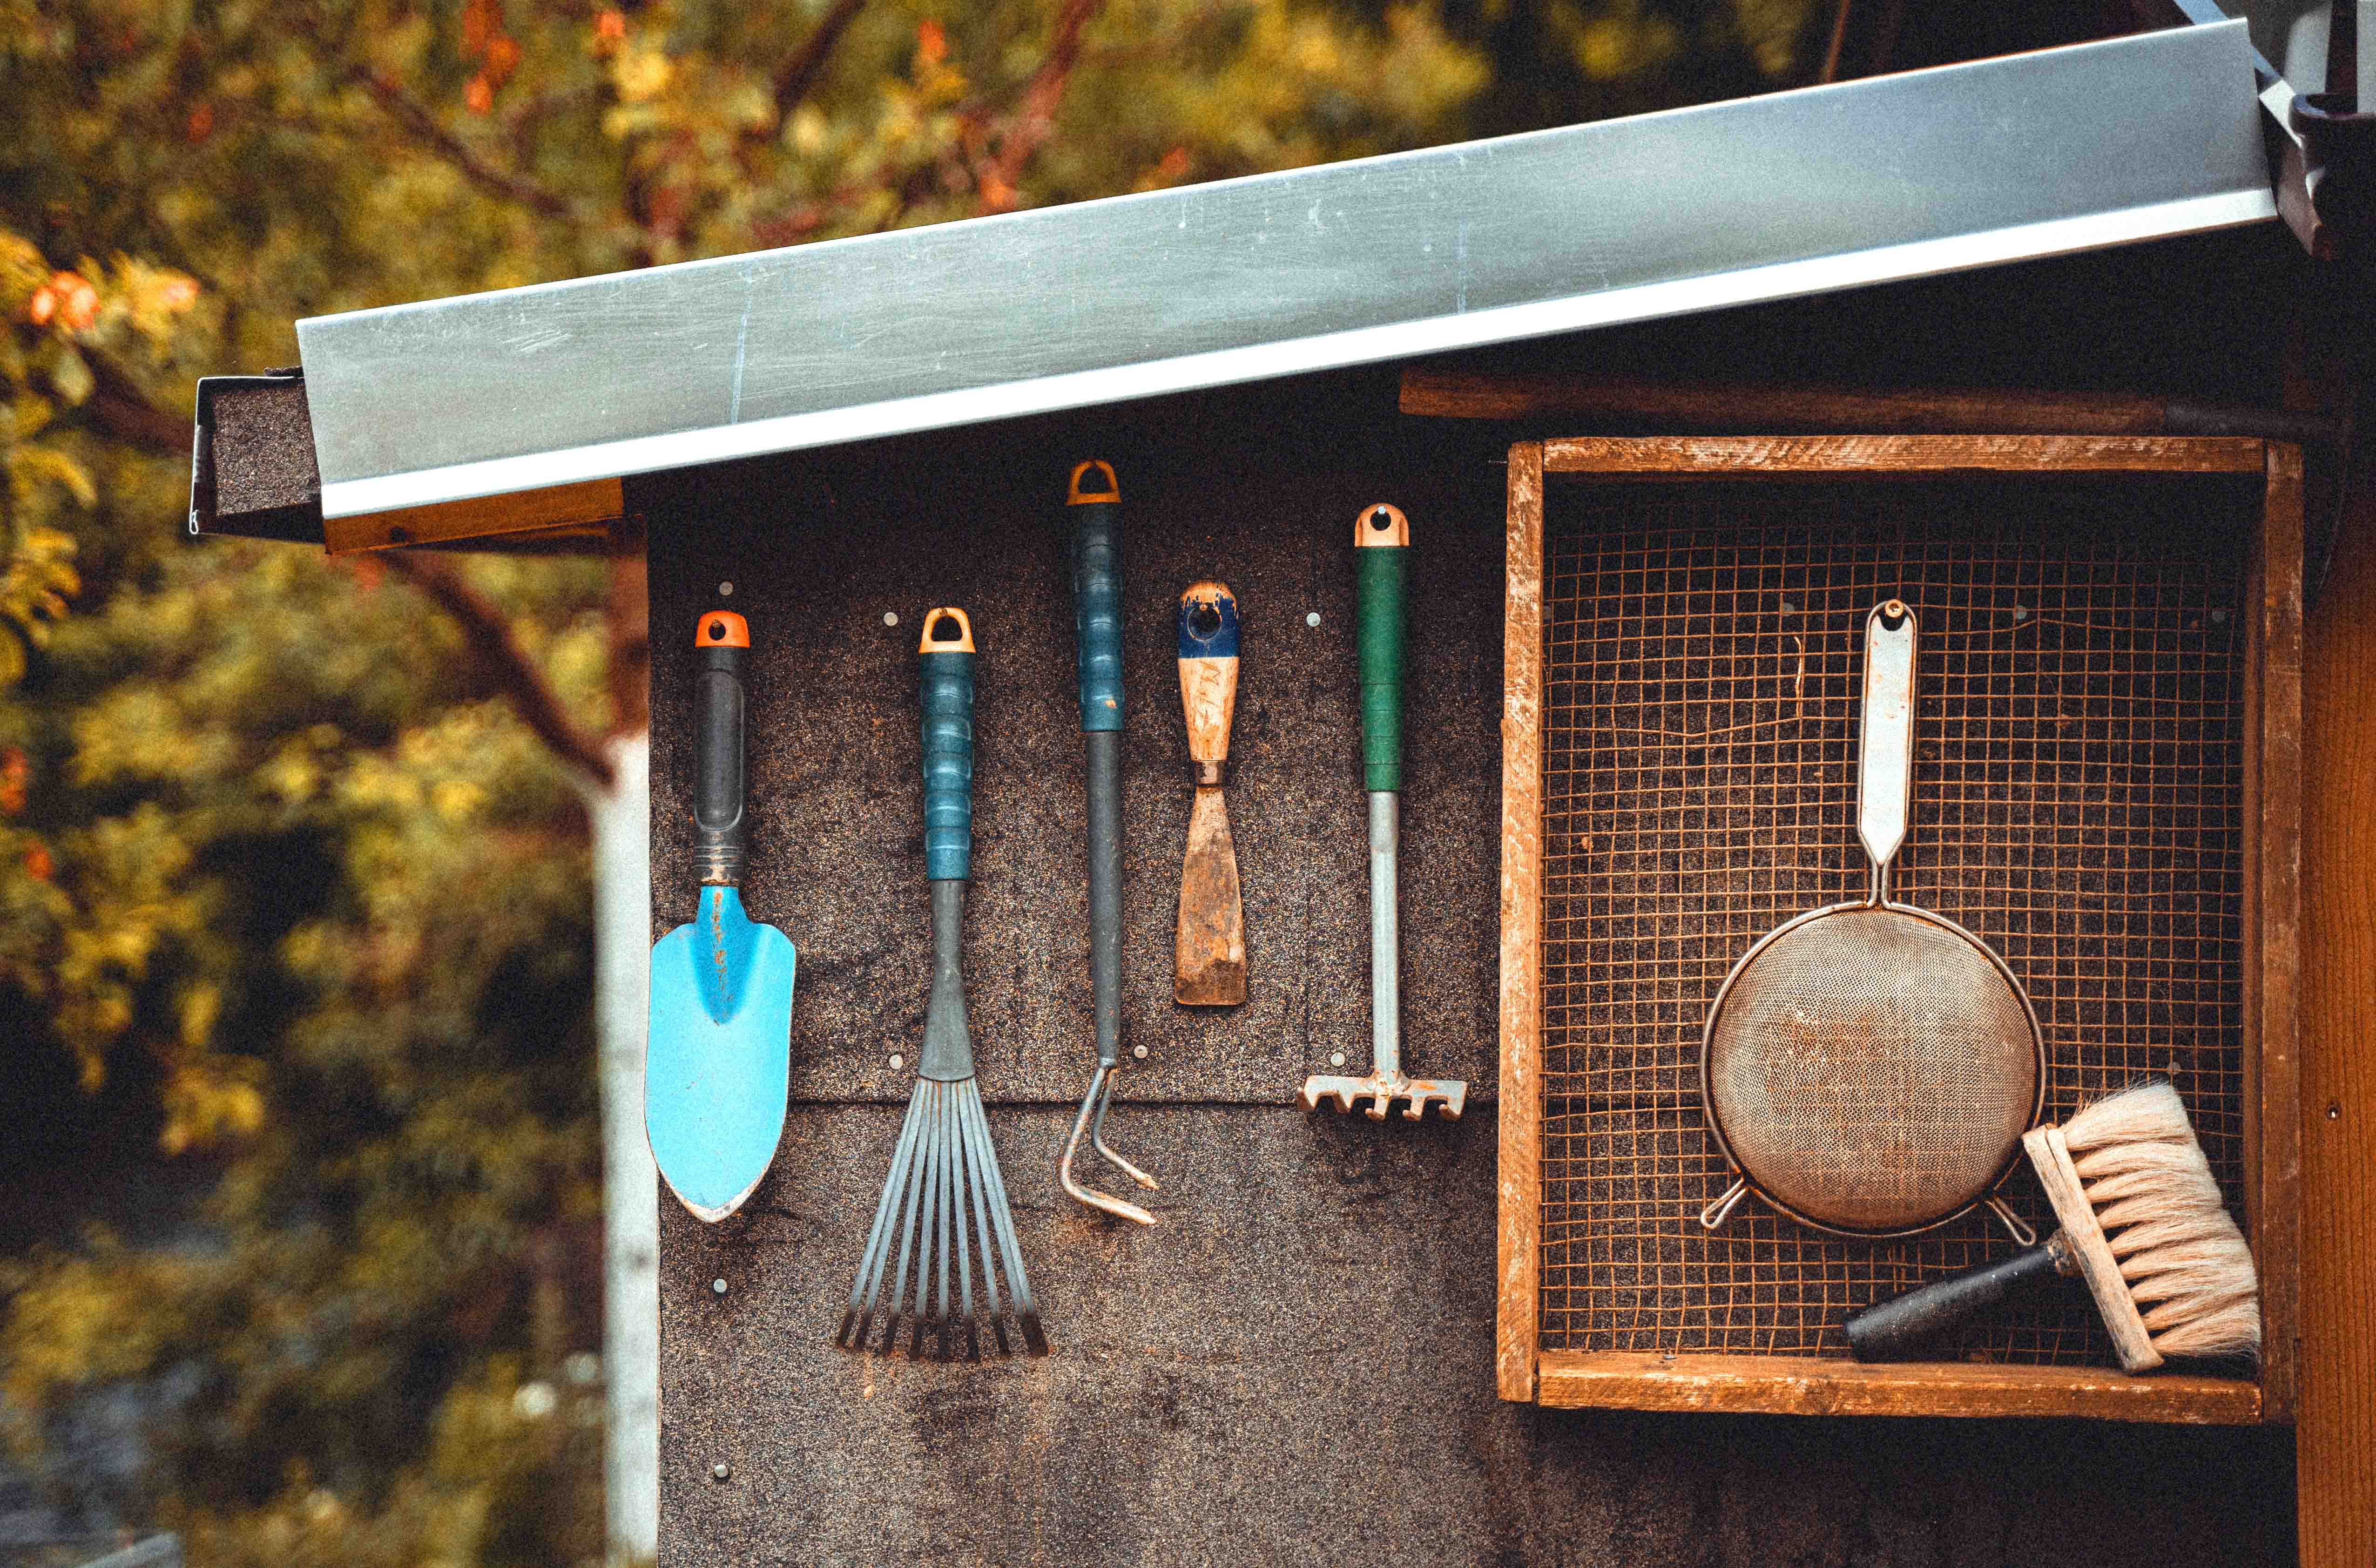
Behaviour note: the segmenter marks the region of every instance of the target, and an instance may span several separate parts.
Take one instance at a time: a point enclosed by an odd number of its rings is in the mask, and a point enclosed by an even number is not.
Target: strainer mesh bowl
[[[1866,1233],[1905,1230],[1942,1218],[1979,1197],[2006,1166],[2036,1101],[2037,1047],[2028,1011],[2002,973],[1974,943],[1944,924],[1907,910],[1865,908],[1833,910],[1786,927],[1758,947],[1724,992],[1708,1028],[1707,1090],[1721,1134],[1744,1170],[1788,1208],[1820,1224]]]

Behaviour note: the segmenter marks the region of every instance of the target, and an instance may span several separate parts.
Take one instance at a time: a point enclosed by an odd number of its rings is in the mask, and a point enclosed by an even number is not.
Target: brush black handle
[[[1868,1306],[1849,1315],[1843,1325],[1853,1355],[1859,1362],[1918,1359],[1949,1332],[1974,1315],[2059,1272],[2052,1241],[2002,1260],[1968,1268],[1907,1293]]]
[[[1075,466],[1068,488],[1080,716],[1086,750],[1090,961],[1096,1042],[1099,1065],[1111,1068],[1120,1061],[1121,946],[1120,749],[1123,715],[1121,639],[1120,505],[1119,483],[1109,463],[1092,459]]]
[[[745,719],[744,677],[749,647],[747,622],[738,613],[714,610],[701,616],[696,627],[696,775],[694,816],[696,832],[695,861],[702,885],[739,885],[745,856]]]

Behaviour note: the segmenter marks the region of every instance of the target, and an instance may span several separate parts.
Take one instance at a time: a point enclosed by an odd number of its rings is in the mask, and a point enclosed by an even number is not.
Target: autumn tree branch
[[[780,67],[774,81],[774,101],[779,125],[803,101],[821,76],[839,39],[862,8],[866,0],[838,0],[826,15],[815,24],[799,48]]]
[[[379,552],[375,559],[409,580],[457,622],[492,694],[505,696],[523,721],[564,764],[607,790],[613,781],[613,768],[603,749],[568,717],[548,682],[522,649],[500,609],[464,578],[451,560],[398,550]]]
[[[986,209],[1002,211],[1012,205],[1015,189],[1029,159],[1052,134],[1056,112],[1079,55],[1082,31],[1102,8],[1103,0],[1067,0],[1054,26],[1046,55],[998,134],[995,153],[976,163],[976,181]]]
[[[550,219],[565,219],[574,215],[572,206],[561,196],[520,175],[501,169],[444,128],[427,108],[407,94],[399,85],[359,64],[347,71],[346,79],[363,88],[391,118],[398,122],[415,140],[485,192],[519,203]]]
[[[104,356],[85,349],[82,358],[93,373],[94,386],[81,410],[107,434],[137,448],[159,456],[189,457],[192,446],[192,424],[188,415],[169,412],[155,406],[125,371]]]

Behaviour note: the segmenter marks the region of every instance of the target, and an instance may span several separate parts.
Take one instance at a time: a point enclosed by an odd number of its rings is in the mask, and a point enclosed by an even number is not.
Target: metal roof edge
[[[2266,220],[2275,216],[2244,24],[2233,21],[1177,190],[300,323],[327,517],[350,516],[1230,384],[1879,283]]]

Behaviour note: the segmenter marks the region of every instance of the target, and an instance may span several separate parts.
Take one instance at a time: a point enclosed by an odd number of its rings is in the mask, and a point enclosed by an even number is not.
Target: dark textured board
[[[1403,862],[1407,1064],[1490,1097],[1495,1073],[1502,517],[1496,469],[1473,457],[1455,469],[1322,467],[1289,436],[1270,441],[1278,461],[1190,471],[1145,428],[1117,422],[1015,440],[921,441],[859,466],[798,457],[678,476],[638,494],[652,530],[654,866],[687,863],[690,670],[672,659],[707,608],[741,610],[752,625],[749,912],[787,931],[801,955],[791,1056],[794,1099],[905,1099],[910,1078],[886,1063],[919,1039],[931,963],[918,760],[917,636],[926,609],[950,603],[968,610],[978,643],[974,851],[966,956],[976,1049],[990,1101],[1077,1101],[1093,1058],[1087,955],[1086,807],[1063,495],[1074,459],[1111,457],[1124,487],[1124,1043],[1147,1047],[1121,1090],[1124,1098],[1283,1104],[1338,1051],[1358,1072],[1369,1057],[1366,810],[1360,773],[1351,560],[1354,519],[1371,500],[1396,500],[1414,519]],[[1250,1001],[1236,1009],[1182,1009],[1172,1002],[1173,930],[1192,785],[1176,672],[1174,612],[1185,586],[1216,575],[1230,582],[1242,609],[1243,653],[1227,791],[1246,905]],[[656,873],[654,919],[661,931],[690,918],[695,887]]]
[[[2290,1562],[2289,1433],[2076,1423],[1851,1420],[1537,1411],[1492,1398],[1493,1117],[1392,1128],[1271,1107],[1148,1107],[1117,1112],[1117,1132],[1167,1180],[1158,1229],[1141,1231],[1087,1216],[1057,1191],[1052,1157],[1067,1121],[1060,1109],[992,1111],[996,1140],[1053,1348],[1048,1360],[949,1366],[849,1355],[830,1345],[897,1120],[891,1107],[797,1107],[771,1176],[741,1217],[709,1229],[668,1207],[663,1223],[662,1562],[667,1568],[1146,1564],[1450,1565],[1886,1564],[1894,1568],[2203,1568]]]
[[[1412,1065],[1492,1085],[1503,445],[1516,433],[1396,418],[1394,372],[1343,374],[631,482],[650,525],[654,600],[654,916],[665,926],[691,909],[683,792],[690,621],[727,579],[754,626],[753,905],[802,945],[794,1106],[775,1166],[742,1216],[713,1229],[662,1202],[662,1562],[670,1568],[770,1564],[1632,1564],[2184,1568],[2293,1562],[2291,1434],[2113,1424],[1558,1413],[1501,1404],[1492,1394],[1494,1119],[1488,1101],[1457,1126],[1308,1117],[1282,1101],[1331,1049],[1367,1061],[1365,900],[1351,686],[1349,529],[1354,508],[1381,496],[1409,506],[1441,633],[1414,654],[1404,906]],[[956,1369],[850,1357],[829,1345],[886,1165],[906,1082],[885,1062],[920,1027],[927,950],[913,737],[916,615],[944,600],[976,609],[984,647],[980,877],[968,943],[992,1123],[1055,1352],[1047,1361]],[[1961,379],[2255,396],[2257,311],[2231,281],[2257,236],[2068,261],[1538,346],[1513,362],[1873,384]],[[1166,1182],[1153,1232],[1093,1220],[1057,1192],[1054,1156],[1089,1058],[1079,757],[1057,496],[1070,460],[1095,452],[1117,461],[1128,499],[1128,1039],[1149,1045],[1112,1131]],[[1170,600],[1191,577],[1217,571],[1241,590],[1249,629],[1231,788],[1247,883],[1254,998],[1239,1017],[1183,1016],[1168,1002],[1173,891],[1189,795],[1170,643]]]
[[[319,480],[315,467],[308,405],[303,383],[246,386],[216,400],[214,456],[219,510],[225,515],[257,513],[307,505],[318,498]]]

